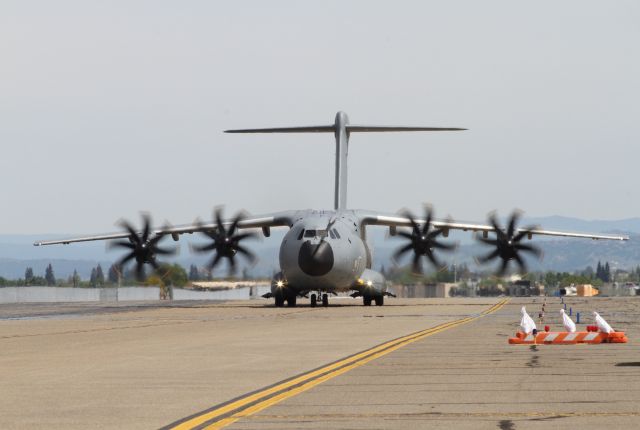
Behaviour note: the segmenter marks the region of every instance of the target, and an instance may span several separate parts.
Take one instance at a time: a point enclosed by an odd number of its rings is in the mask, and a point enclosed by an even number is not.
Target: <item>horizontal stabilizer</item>
[[[334,132],[336,128],[334,125],[326,125],[324,126],[313,126],[291,127],[266,128],[250,129],[239,129],[225,130],[225,133],[311,133],[330,132]]]
[[[464,128],[442,127],[423,127],[401,126],[376,126],[354,125],[346,125],[346,131],[350,133],[353,132],[402,132],[425,131],[461,131],[468,130]],[[225,130],[225,133],[309,133],[336,132],[336,125],[326,125],[324,126],[281,127],[273,128],[243,129],[239,129]]]
[[[346,129],[349,132],[399,132],[422,131],[461,131],[466,130],[465,128],[437,127],[419,127],[397,126],[375,126],[353,125],[347,125]]]

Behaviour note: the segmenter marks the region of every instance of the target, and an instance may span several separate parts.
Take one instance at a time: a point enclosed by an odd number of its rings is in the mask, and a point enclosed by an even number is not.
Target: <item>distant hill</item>
[[[632,236],[629,242],[616,242],[553,238],[537,238],[533,241],[542,248],[545,254],[543,262],[529,261],[531,269],[573,271],[596,265],[598,260],[608,261],[615,267],[630,268],[640,264],[640,217],[613,221],[586,220],[556,216],[523,219],[521,225],[539,225],[545,228],[579,232],[608,233],[623,233]],[[47,264],[51,263],[57,277],[68,277],[75,268],[83,279],[88,278],[92,268],[100,263],[105,269],[122,254],[109,252],[104,242],[90,242],[59,246],[33,247],[33,241],[73,236],[62,234],[51,235],[0,235],[0,276],[14,279],[23,276],[26,266],[33,267],[35,274],[43,274]],[[253,276],[269,276],[277,269],[279,246],[285,231],[281,229],[274,229],[272,237],[247,243],[259,258],[258,263],[249,269]],[[385,227],[372,227],[368,231],[374,257],[374,268],[388,267],[392,264],[390,258],[394,251],[402,242],[397,238],[389,238]],[[459,264],[465,262],[475,267],[472,257],[486,253],[491,249],[477,244],[473,239],[473,235],[467,232],[452,232],[449,240],[461,244],[455,254],[442,254],[442,260]],[[207,261],[206,257],[192,255],[189,251],[189,243],[199,243],[198,236],[184,235],[178,243],[181,251],[173,260],[187,267],[191,264],[202,265]],[[165,244],[170,245],[175,243],[167,237]],[[227,273],[222,269],[219,274]]]
[[[574,218],[559,216],[547,216],[549,217],[528,218],[524,218],[523,225],[533,224],[542,226],[548,229],[556,229],[580,232],[609,233],[616,232],[635,233],[640,234],[640,218],[631,218],[620,220],[585,220]]]
[[[542,249],[544,255],[541,261],[526,257],[525,260],[530,270],[539,270],[572,271],[584,269],[588,266],[596,267],[598,261],[604,262],[608,261],[611,265],[622,269],[633,268],[640,264],[640,235],[634,233],[628,242],[610,241],[596,241],[584,239],[535,240],[531,242]],[[442,253],[437,254],[439,259],[450,264],[458,264],[467,263],[471,269],[477,268],[474,257],[488,254],[493,248],[479,244],[461,244],[454,254]],[[377,246],[374,252],[374,267],[378,268],[382,266],[388,267],[391,263],[391,256],[397,247],[391,246]]]

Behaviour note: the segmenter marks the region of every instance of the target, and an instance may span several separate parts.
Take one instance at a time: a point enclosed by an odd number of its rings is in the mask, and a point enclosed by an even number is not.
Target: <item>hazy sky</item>
[[[640,216],[639,180],[640,142],[640,3],[636,1],[479,1],[403,2],[343,1],[321,2],[283,1],[3,1],[0,7],[0,171],[2,207],[0,233],[79,233],[111,231],[118,217],[138,219],[138,210],[149,210],[158,222],[188,223],[198,216],[208,219],[212,206],[224,203],[229,211],[244,208],[255,214],[286,209],[332,207],[334,142],[331,135],[225,135],[222,130],[235,127],[286,126],[331,123],[337,110],[347,111],[352,123],[468,127],[470,131],[450,133],[355,134],[351,137],[348,206],[392,212],[431,201],[439,215],[482,222],[489,210],[509,211],[517,206],[532,216],[558,215],[610,219]]]

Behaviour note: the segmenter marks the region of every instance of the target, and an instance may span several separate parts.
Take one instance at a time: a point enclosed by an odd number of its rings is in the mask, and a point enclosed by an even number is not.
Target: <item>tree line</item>
[[[159,279],[166,284],[181,287],[190,282],[212,280],[211,271],[191,264],[188,272],[179,264],[162,263],[158,270],[144,271],[143,281],[137,279],[134,267],[123,269],[116,264],[111,264],[105,273],[101,263],[91,269],[89,279],[83,279],[76,270],[64,280],[56,277],[52,264],[48,264],[43,275],[36,275],[32,267],[26,267],[24,277],[11,280],[0,276],[0,286],[65,286],[89,288],[111,287],[125,284],[130,285],[148,284]],[[243,279],[249,279],[248,270],[244,269],[241,275]]]
[[[588,284],[598,287],[611,282],[631,282],[640,283],[640,264],[630,271],[620,270],[612,270],[610,263],[598,261],[596,269],[589,265],[585,269],[572,272],[559,272],[555,271],[537,272],[530,272],[522,276],[523,279],[550,287],[566,287],[571,285]],[[463,282],[475,281],[490,289],[500,284],[504,284],[504,280],[485,272],[473,272],[466,263],[462,264],[445,266],[438,271],[433,271],[422,274],[412,273],[410,266],[398,267],[387,270],[384,266],[380,269],[383,275],[390,281],[406,285],[415,284]]]
[[[7,279],[0,276],[0,286],[54,286],[89,287],[94,288],[114,286],[122,284],[133,285],[146,284],[150,277],[154,277],[163,280],[163,282],[174,286],[181,287],[187,284],[189,280],[185,270],[180,264],[161,264],[158,270],[154,270],[148,274],[145,272],[142,280],[138,280],[133,268],[122,270],[117,264],[112,264],[108,269],[106,273],[100,264],[92,268],[88,279],[83,279],[76,269],[68,278],[64,279],[56,278],[52,264],[48,264],[43,275],[36,275],[32,267],[26,267],[23,278],[13,279]]]

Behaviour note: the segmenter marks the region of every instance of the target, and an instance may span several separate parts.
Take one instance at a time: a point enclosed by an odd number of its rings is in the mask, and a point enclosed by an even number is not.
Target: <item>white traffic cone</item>
[[[572,333],[576,332],[576,326],[575,324],[570,317],[566,314],[564,309],[560,309],[563,321],[563,325],[566,331]]]
[[[521,309],[521,313],[522,315],[520,325],[521,331],[526,334],[531,334],[535,329],[536,331],[536,325],[534,321],[529,315],[526,311],[524,305]]]
[[[599,331],[605,333],[613,333],[614,331],[610,325],[596,312],[594,311],[593,313],[595,321]]]

